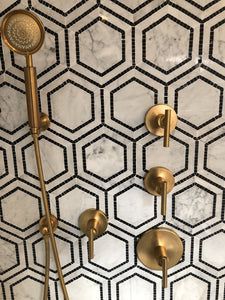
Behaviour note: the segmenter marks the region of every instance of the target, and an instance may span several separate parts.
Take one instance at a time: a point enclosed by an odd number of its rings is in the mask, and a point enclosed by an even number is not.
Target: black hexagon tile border
[[[51,128],[40,136],[46,183],[51,211],[60,219],[56,237],[70,299],[83,300],[142,300],[146,299],[187,300],[223,300],[225,296],[225,136],[225,111],[224,98],[225,76],[225,0],[134,0],[104,0],[100,1],[88,0],[77,1],[71,0],[25,0],[11,1],[3,0],[0,4],[0,17],[4,16],[8,11],[19,8],[28,9],[36,13],[44,23],[46,34],[44,46],[33,58],[37,68],[41,110],[49,114],[51,121]],[[0,103],[1,107],[0,124],[0,233],[0,276],[1,280],[0,299],[31,300],[42,299],[44,276],[44,251],[42,238],[38,230],[38,222],[43,212],[31,138],[28,131],[23,73],[24,57],[12,54],[0,41]],[[150,228],[162,225],[175,229],[182,239],[185,251],[181,262],[169,271],[169,289],[161,290],[161,273],[146,269],[137,259],[135,251],[136,242],[141,233]],[[179,117],[178,127],[171,138],[171,145],[169,149],[162,148],[162,139],[149,134],[144,127],[144,116],[149,107],[162,101],[174,107]],[[146,193],[143,187],[143,177],[147,169],[157,165],[168,167],[175,175],[176,185],[168,197],[168,213],[166,221],[161,218],[159,200]],[[109,218],[109,225],[106,233],[95,242],[96,254],[90,263],[87,258],[87,239],[78,228],[78,215],[90,206],[102,209]],[[53,259],[50,274],[49,299],[63,300]]]

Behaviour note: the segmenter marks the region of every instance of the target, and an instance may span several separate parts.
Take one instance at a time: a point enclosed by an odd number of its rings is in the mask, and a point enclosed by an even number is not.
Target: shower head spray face
[[[28,11],[24,10],[16,10],[8,13],[4,18],[2,24],[1,30],[3,39],[5,43],[12,51],[22,55],[29,55],[33,54],[38,51],[41,47],[44,41],[44,37],[45,31],[42,22],[32,13]]]

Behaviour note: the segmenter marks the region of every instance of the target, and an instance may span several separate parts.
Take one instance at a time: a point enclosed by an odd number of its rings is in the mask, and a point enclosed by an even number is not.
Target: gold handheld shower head
[[[32,54],[36,53],[41,47],[44,41],[44,37],[45,33],[43,24],[37,17],[37,16],[30,12],[25,10],[16,10],[8,13],[4,18],[2,22],[1,31],[2,36],[3,40],[8,47],[14,52],[26,56],[26,66],[24,69],[26,92],[28,115],[28,119],[32,134],[38,134],[41,127],[41,123],[38,106],[37,86],[37,82],[36,69],[33,65],[32,58]]]

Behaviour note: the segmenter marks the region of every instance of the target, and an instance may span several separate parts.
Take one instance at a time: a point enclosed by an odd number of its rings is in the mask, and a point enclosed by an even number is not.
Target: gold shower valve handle
[[[87,235],[89,240],[89,247],[88,251],[90,260],[94,258],[94,239],[103,234],[107,228],[108,222],[106,215],[101,210],[97,210],[93,208],[84,211],[80,216],[78,221],[81,231]]]
[[[137,246],[137,254],[138,258],[144,265],[150,269],[155,270],[162,270],[162,284],[163,288],[167,288],[168,275],[167,274],[168,269],[176,265],[180,260],[183,253],[183,246],[182,242],[180,238],[176,233],[176,232],[168,228],[160,227],[155,229],[151,229],[145,232],[139,240]]]
[[[164,137],[163,146],[165,147],[169,147],[169,140],[170,132],[171,116],[171,109],[166,109],[165,111],[165,115],[161,115],[159,118],[159,122],[160,128],[161,126],[164,130]]]
[[[173,189],[175,182],[172,172],[166,168],[158,166],[159,167],[154,167],[149,170],[146,174],[144,180],[144,184],[146,191],[153,195],[157,196],[161,196],[161,215],[166,216],[167,202],[167,194]]]
[[[175,129],[177,122],[177,117],[176,113],[173,109],[173,108],[168,105],[164,104],[159,104],[152,106],[148,111],[145,116],[145,124],[148,131],[157,136],[164,136],[164,140],[163,145],[165,147],[169,147],[169,137],[171,132]]]
[[[166,215],[167,201],[167,183],[166,181],[162,181],[161,186],[161,215],[165,216]]]

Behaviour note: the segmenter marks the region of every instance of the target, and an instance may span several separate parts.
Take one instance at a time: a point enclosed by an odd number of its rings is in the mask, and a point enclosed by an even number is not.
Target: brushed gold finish
[[[48,293],[49,281],[50,265],[50,250],[49,235],[44,235],[43,238],[44,238],[45,246],[45,276],[44,289],[44,293],[43,300],[48,300]]]
[[[164,140],[163,145],[165,147],[169,147],[169,137],[171,132],[175,129],[177,122],[177,117],[176,113],[173,109],[173,108],[168,105],[164,104],[159,104],[152,106],[148,111],[145,116],[145,124],[148,131],[157,136],[164,136]]]
[[[58,251],[52,226],[45,185],[38,137],[41,128],[45,129],[48,123],[46,116],[40,117],[38,106],[37,85],[37,81],[36,70],[33,66],[32,55],[40,49],[44,41],[44,37],[45,33],[43,24],[34,14],[26,10],[16,10],[10,12],[4,17],[1,28],[1,34],[6,45],[14,52],[25,56],[26,60],[26,66],[24,69],[25,83],[28,115],[28,119],[34,143],[35,154],[41,190],[47,226],[43,226],[42,231],[48,233],[44,235],[44,238],[48,236],[50,238],[60,283],[62,288],[63,295],[65,300],[69,299],[64,280],[60,263]],[[44,294],[46,294],[46,286]],[[46,277],[46,282],[49,280]]]
[[[49,235],[49,231],[48,226],[47,218],[45,215],[40,219],[39,224],[39,230],[42,234],[43,236],[45,235]],[[50,220],[53,233],[54,232],[56,231],[58,225],[58,221],[56,217],[55,216],[51,214],[50,216]]]
[[[40,122],[40,130],[43,131],[47,130],[50,126],[50,120],[48,115],[44,113],[41,113]]]
[[[103,234],[107,228],[108,222],[106,215],[101,210],[97,210],[93,208],[85,210],[81,215],[80,215],[78,223],[79,223],[80,230],[88,236],[89,240],[89,258],[90,260],[94,258],[94,239]]]
[[[138,242],[137,247],[137,255],[139,260],[147,267],[154,270],[163,270],[162,283],[163,287],[166,288],[167,286],[167,270],[177,264],[180,260],[182,256],[183,252],[183,246],[182,242],[180,238],[175,231],[164,227],[158,228],[149,230],[144,233]]]
[[[48,201],[47,197],[46,188],[44,180],[44,176],[43,171],[41,158],[40,147],[38,138],[38,134],[32,134],[33,138],[34,144],[35,153],[37,166],[41,191],[43,202],[47,224],[48,226],[49,236],[52,248],[56,266],[64,298],[64,300],[69,300],[69,298],[64,279],[61,266],[58,252],[55,237],[53,231],[51,220],[51,217],[48,205]]]
[[[1,28],[2,38],[5,43],[12,51],[22,55],[32,54],[38,51],[41,47],[43,43],[45,34],[44,27],[42,23],[37,16],[29,11],[25,10],[14,10],[5,15],[2,22]]]
[[[8,47],[14,52],[26,57],[26,66],[24,69],[25,84],[26,92],[28,120],[32,135],[33,134],[39,133],[42,125],[38,107],[37,82],[36,68],[33,66],[32,55],[38,51],[41,47],[44,41],[45,32],[44,27],[42,23],[36,15],[26,10],[15,10],[8,13],[3,19],[1,28],[3,40]]]
[[[173,189],[175,182],[174,176],[173,175],[171,171],[166,168],[158,166],[150,169],[146,174],[144,180],[144,186],[147,192],[148,192],[153,195],[157,196],[161,195],[161,213],[164,217],[166,214],[167,198],[167,194]]]

